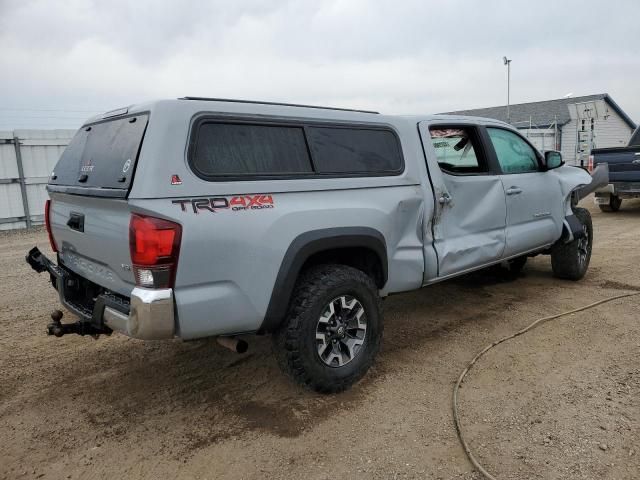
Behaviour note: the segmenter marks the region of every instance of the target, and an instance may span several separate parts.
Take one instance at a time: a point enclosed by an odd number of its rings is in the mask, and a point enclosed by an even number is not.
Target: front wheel
[[[583,236],[568,243],[564,243],[560,240],[551,248],[551,257],[552,269],[555,276],[563,279],[578,280],[584,277],[588,269],[589,264],[592,251],[593,235],[593,230],[591,216],[588,210],[576,207],[573,212],[582,225]]]
[[[373,363],[379,348],[383,329],[380,303],[377,288],[372,279],[362,271],[343,265],[320,265],[307,270],[299,280],[290,305],[288,316],[273,337],[276,357],[283,371],[299,383],[317,392],[330,393],[343,391],[362,378]]]

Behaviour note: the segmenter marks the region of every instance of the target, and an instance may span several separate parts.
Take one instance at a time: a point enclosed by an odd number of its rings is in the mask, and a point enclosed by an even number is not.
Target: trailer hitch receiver
[[[63,316],[63,312],[59,310],[54,310],[51,314],[51,318],[52,322],[47,325],[47,334],[59,337],[68,334],[90,335],[96,338],[101,334],[110,335],[112,330],[103,328],[98,328],[87,322],[77,321],[73,323],[63,324],[61,321]]]

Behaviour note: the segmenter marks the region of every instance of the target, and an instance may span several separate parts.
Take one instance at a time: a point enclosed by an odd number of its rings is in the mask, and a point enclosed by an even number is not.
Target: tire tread
[[[587,260],[587,265],[583,270],[580,266],[576,258],[577,240],[566,243],[559,241],[551,248],[551,259],[553,274],[558,278],[570,280],[578,280],[584,277],[588,268],[591,252],[589,252],[589,257]],[[592,248],[593,242],[593,232],[591,216],[588,210],[578,207],[574,207],[574,213],[583,225],[587,225],[590,237],[590,248]]]
[[[363,272],[355,268],[343,265],[328,264],[313,267],[302,273],[295,288],[287,315],[280,329],[273,336],[275,355],[282,370],[296,382],[310,389],[323,393],[337,393],[345,390],[362,378],[372,363],[379,348],[380,339],[382,332],[382,321],[378,328],[380,334],[375,338],[369,338],[368,342],[373,342],[373,348],[361,353],[368,356],[363,367],[345,377],[331,382],[327,382],[313,377],[305,366],[305,360],[300,348],[303,339],[300,338],[305,315],[312,306],[319,302],[327,291],[338,286],[355,282],[365,285],[369,290],[373,292],[378,313],[381,309],[381,302],[377,292],[377,288],[373,280]]]

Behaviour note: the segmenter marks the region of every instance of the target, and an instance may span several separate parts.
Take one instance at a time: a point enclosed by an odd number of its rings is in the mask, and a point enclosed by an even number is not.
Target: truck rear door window
[[[126,194],[132,178],[148,120],[147,113],[134,116],[127,116],[83,126],[75,135],[63,153],[48,184],[77,188],[90,188],[95,192],[101,190],[121,190]]]
[[[272,175],[312,173],[311,161],[302,127],[215,123],[200,124],[195,143],[195,149],[192,155],[192,165],[198,174],[205,177],[255,175]]]
[[[445,172],[453,174],[477,174],[489,171],[486,164],[482,159],[478,157],[473,138],[472,131],[466,128],[432,127],[430,133],[432,144],[435,150],[439,167]]]
[[[309,143],[313,156],[315,168],[318,173],[371,174],[396,173],[402,170],[402,160],[401,151],[396,137],[391,131],[382,129],[351,128],[341,127],[314,127],[307,127]]]

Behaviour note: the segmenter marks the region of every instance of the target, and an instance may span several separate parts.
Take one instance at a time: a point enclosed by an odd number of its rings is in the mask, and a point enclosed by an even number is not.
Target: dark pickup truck
[[[590,159],[590,168],[594,169],[599,164],[608,164],[609,174],[609,184],[597,190],[595,194],[595,202],[602,211],[611,212],[618,211],[623,199],[640,198],[640,127],[638,127],[632,136],[627,147],[600,148],[592,150],[592,155]]]

